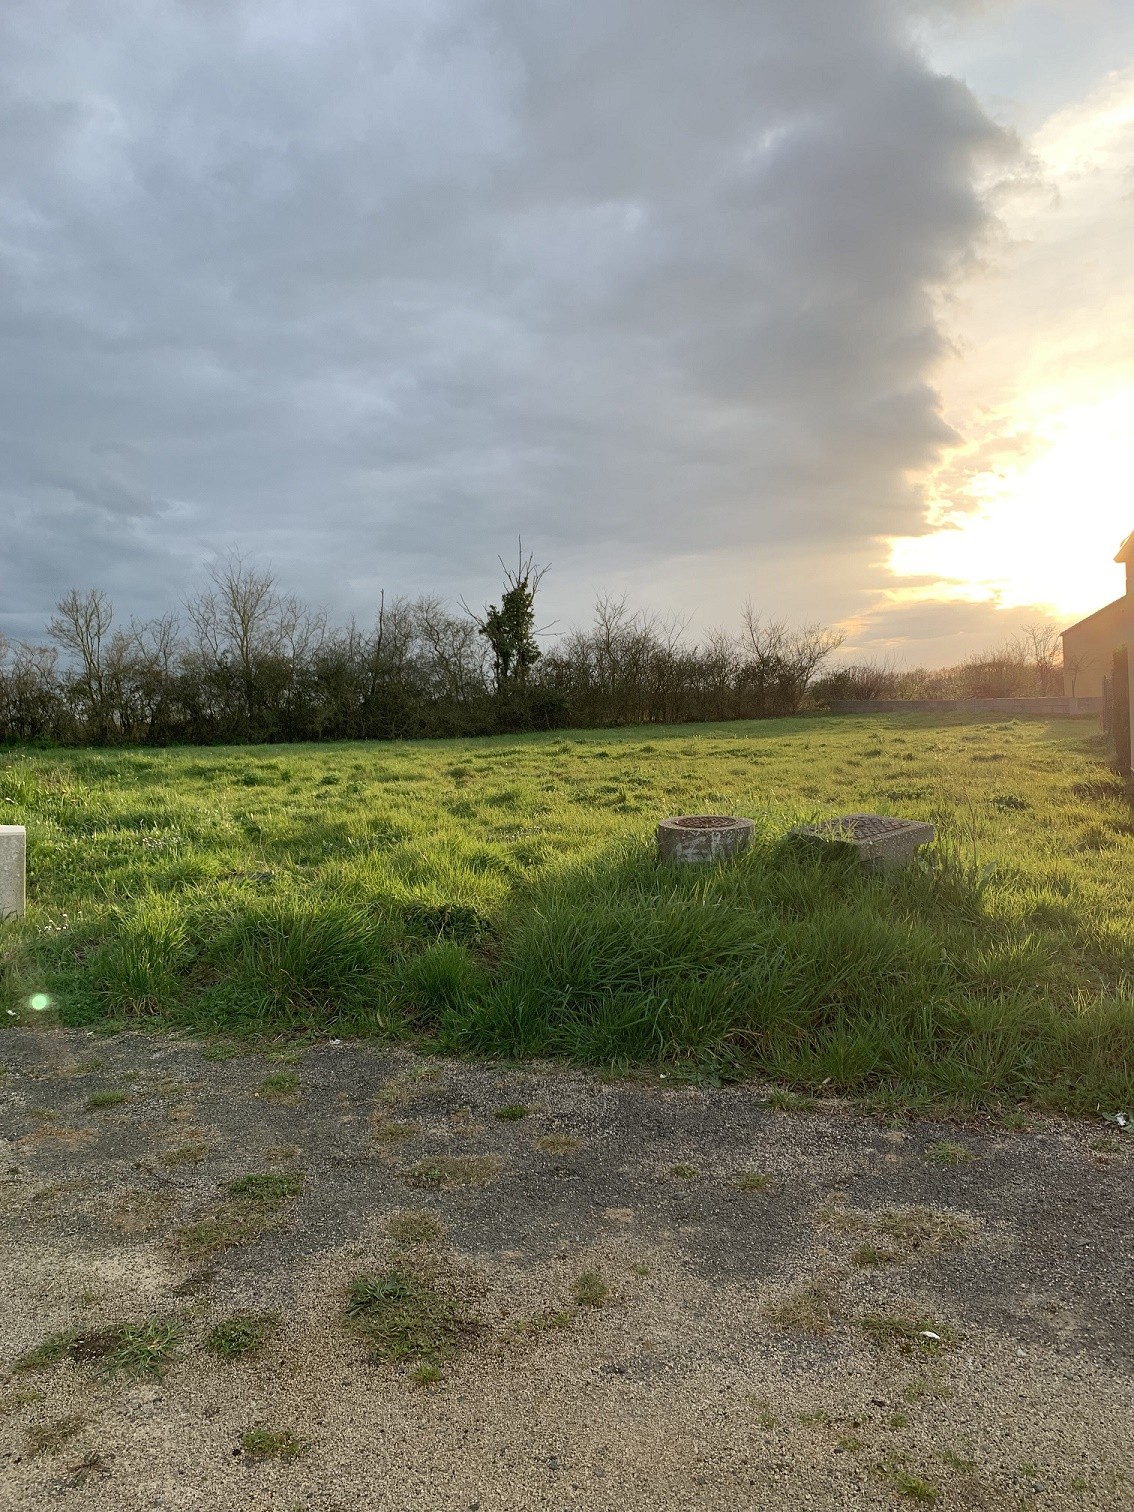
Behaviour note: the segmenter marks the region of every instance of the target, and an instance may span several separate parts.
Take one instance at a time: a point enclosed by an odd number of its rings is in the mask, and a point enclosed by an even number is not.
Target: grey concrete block
[[[750,844],[755,825],[748,819],[717,815],[695,815],[670,818],[659,823],[657,830],[659,857],[664,863],[681,864],[726,860],[738,855]]]
[[[25,911],[26,831],[23,826],[9,825],[0,825],[0,918],[15,916],[22,917]]]
[[[891,871],[911,864],[919,847],[935,839],[935,828],[928,823],[872,814],[853,814],[794,829],[791,834],[814,842],[848,845],[854,848],[868,869],[878,871]]]

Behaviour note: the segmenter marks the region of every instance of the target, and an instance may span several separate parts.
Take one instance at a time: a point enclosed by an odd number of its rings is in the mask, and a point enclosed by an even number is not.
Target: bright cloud
[[[948,453],[930,480],[935,531],[892,541],[889,566],[895,574],[920,578],[919,595],[984,598],[1000,607],[1040,606],[1066,621],[1098,607],[1122,591],[1121,572],[1110,563],[1119,543],[1134,527],[1134,259],[1134,67],[1109,75],[1087,100],[1052,117],[1031,142],[1036,165],[1034,185],[1005,208],[1009,243],[998,271],[958,302],[959,355],[943,378],[948,416],[967,441]]]

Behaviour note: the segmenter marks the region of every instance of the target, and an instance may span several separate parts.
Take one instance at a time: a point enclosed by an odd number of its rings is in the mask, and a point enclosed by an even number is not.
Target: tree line
[[[1060,695],[1064,690],[1064,667],[1060,654],[1059,633],[1053,625],[1040,622],[1025,626],[1021,633],[990,652],[976,653],[957,665],[936,669],[899,667],[884,661],[865,661],[837,668],[814,682],[811,695],[822,704],[840,700],[1021,697]],[[1067,670],[1073,693],[1075,680],[1083,668],[1068,664]]]
[[[600,598],[591,626],[563,634],[544,650],[539,644],[534,601],[544,571],[521,555],[514,569],[506,569],[501,601],[478,614],[462,603],[456,611],[434,596],[382,598],[373,626],[331,626],[325,614],[282,592],[274,576],[235,557],[214,568],[207,586],[187,600],[183,613],[119,625],[109,598],[99,590],[71,590],[58,604],[43,642],[0,642],[0,741],[82,745],[269,742],[437,737],[542,729],[772,717],[799,711],[842,636],[820,625],[792,628],[747,609],[739,633],[717,632],[698,644],[687,641],[681,622],[632,611],[624,599]]]

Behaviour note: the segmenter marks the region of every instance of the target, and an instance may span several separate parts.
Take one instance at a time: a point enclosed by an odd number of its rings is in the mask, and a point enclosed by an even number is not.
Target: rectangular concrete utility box
[[[870,871],[891,871],[910,865],[914,860],[917,849],[935,838],[935,828],[928,823],[872,814],[853,814],[798,828],[791,833],[808,841],[853,848]]]
[[[0,825],[0,919],[10,917],[22,917],[25,911],[26,831],[23,826]]]

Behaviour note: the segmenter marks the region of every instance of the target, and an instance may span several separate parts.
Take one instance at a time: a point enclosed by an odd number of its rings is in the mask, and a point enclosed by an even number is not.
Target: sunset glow
[[[931,578],[947,599],[963,589],[966,596],[995,599],[1002,607],[1033,605],[1050,609],[1057,619],[1071,620],[1100,606],[1122,593],[1122,570],[1111,561],[1120,542],[1134,527],[1134,384],[1092,404],[1073,407],[1033,425],[1028,452],[1018,464],[976,474],[966,486],[972,513],[944,510],[939,528],[927,536],[895,539],[888,564],[899,577]]]
[[[1032,140],[1035,175],[1003,190],[1001,265],[992,277],[983,269],[949,311],[957,349],[940,377],[947,417],[961,438],[924,482],[929,509],[927,534],[891,539],[887,566],[897,579],[890,602],[984,600],[1002,610],[1031,606],[1065,624],[1101,606],[1123,592],[1122,571],[1112,561],[1120,542],[1134,529],[1134,364],[1128,335],[1134,315],[1134,283],[1128,249],[1134,244],[1134,209],[1129,166],[1134,149],[1134,68],[1108,74],[1087,99],[1052,116]]]

